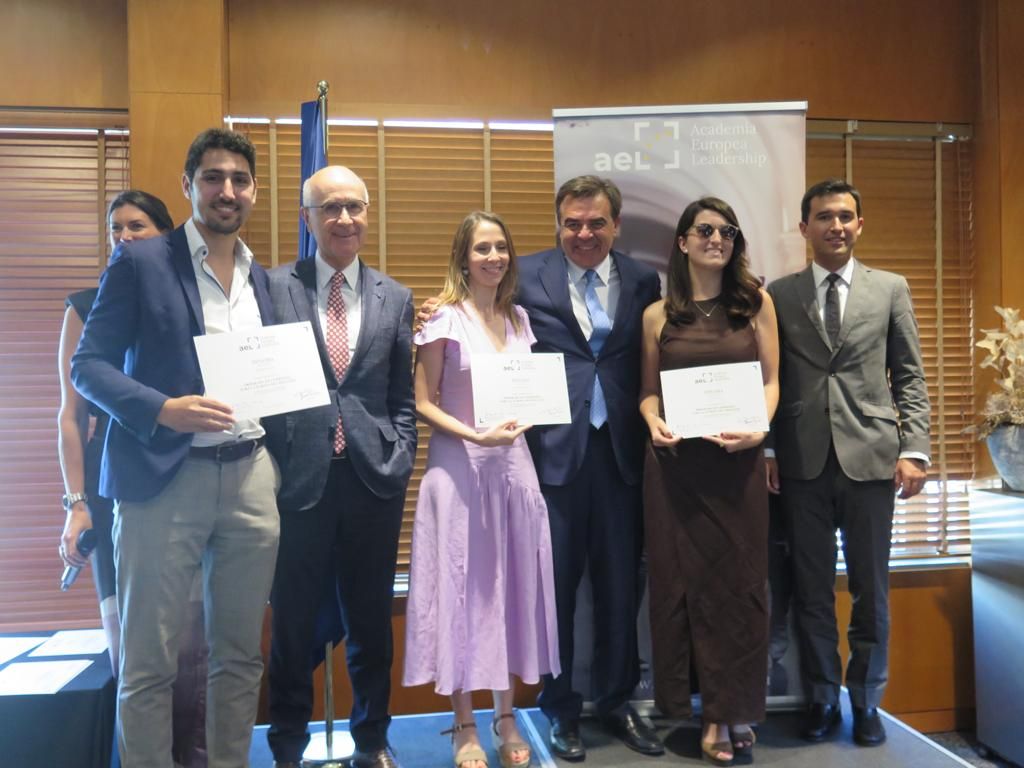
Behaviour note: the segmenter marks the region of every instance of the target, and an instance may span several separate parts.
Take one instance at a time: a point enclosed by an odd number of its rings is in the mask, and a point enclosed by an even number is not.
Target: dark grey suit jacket
[[[918,331],[907,284],[903,276],[870,268],[856,261],[836,350],[832,350],[819,314],[812,268],[778,279],[768,287],[778,315],[780,342],[780,399],[767,446],[775,449],[781,476],[809,480],[822,473],[831,439],[844,474],[857,481],[891,479],[900,453],[909,450],[929,455],[929,401],[924,378]]]
[[[338,382],[328,358],[317,312],[315,259],[307,259],[274,269],[270,273],[270,294],[277,323],[310,321],[315,334],[325,377],[333,401],[330,405],[290,413],[264,421],[269,446],[278,459],[283,477],[277,503],[282,512],[312,508],[320,499],[325,486],[333,450],[333,437],[339,409],[346,434],[346,450],[355,471],[366,486],[379,498],[391,498],[405,491],[414,465],[417,437],[412,379],[411,350],[413,308],[411,291],[392,279],[360,263],[359,281],[362,308],[360,333],[355,350],[343,380]]]

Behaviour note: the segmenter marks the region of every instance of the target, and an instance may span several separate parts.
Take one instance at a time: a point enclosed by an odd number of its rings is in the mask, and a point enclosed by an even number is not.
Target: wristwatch
[[[63,507],[66,511],[70,511],[75,504],[79,502],[88,502],[88,497],[86,493],[82,492],[75,492],[77,493],[64,494],[61,499]]]

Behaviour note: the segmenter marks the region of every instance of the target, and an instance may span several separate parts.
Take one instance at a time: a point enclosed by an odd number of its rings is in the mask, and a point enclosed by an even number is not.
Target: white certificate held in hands
[[[568,424],[571,420],[563,354],[559,353],[520,354],[473,354],[471,361],[471,373],[475,422],[475,427],[488,427],[513,418],[521,425]]]
[[[726,433],[767,431],[769,427],[760,363],[750,362],[688,368],[661,372],[662,398],[666,423],[674,435],[689,438]]]
[[[276,325],[230,333],[210,334],[193,337],[205,386],[205,396],[230,405],[236,418],[256,418],[329,404],[330,400],[311,324],[306,322]]]

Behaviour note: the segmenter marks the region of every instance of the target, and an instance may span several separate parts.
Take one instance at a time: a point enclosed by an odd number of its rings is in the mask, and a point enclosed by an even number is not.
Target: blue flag
[[[301,103],[301,155],[300,204],[302,206],[301,193],[301,185],[312,175],[327,165],[326,151],[323,133],[321,129],[321,113],[319,100]],[[298,236],[298,259],[311,258],[316,255],[316,241],[308,230],[300,213]]]

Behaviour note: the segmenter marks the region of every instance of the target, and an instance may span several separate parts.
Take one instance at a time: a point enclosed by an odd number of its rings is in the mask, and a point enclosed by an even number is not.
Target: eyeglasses
[[[302,206],[307,209],[320,209],[326,218],[331,220],[340,218],[343,211],[348,213],[350,218],[355,218],[363,214],[366,210],[368,206],[367,202],[359,200],[350,200],[346,201],[334,201],[314,206]]]
[[[723,240],[731,241],[735,240],[740,233],[740,229],[732,225],[723,225],[717,228],[707,223],[695,224],[691,229],[695,233],[702,238],[709,239],[717,229]]]

